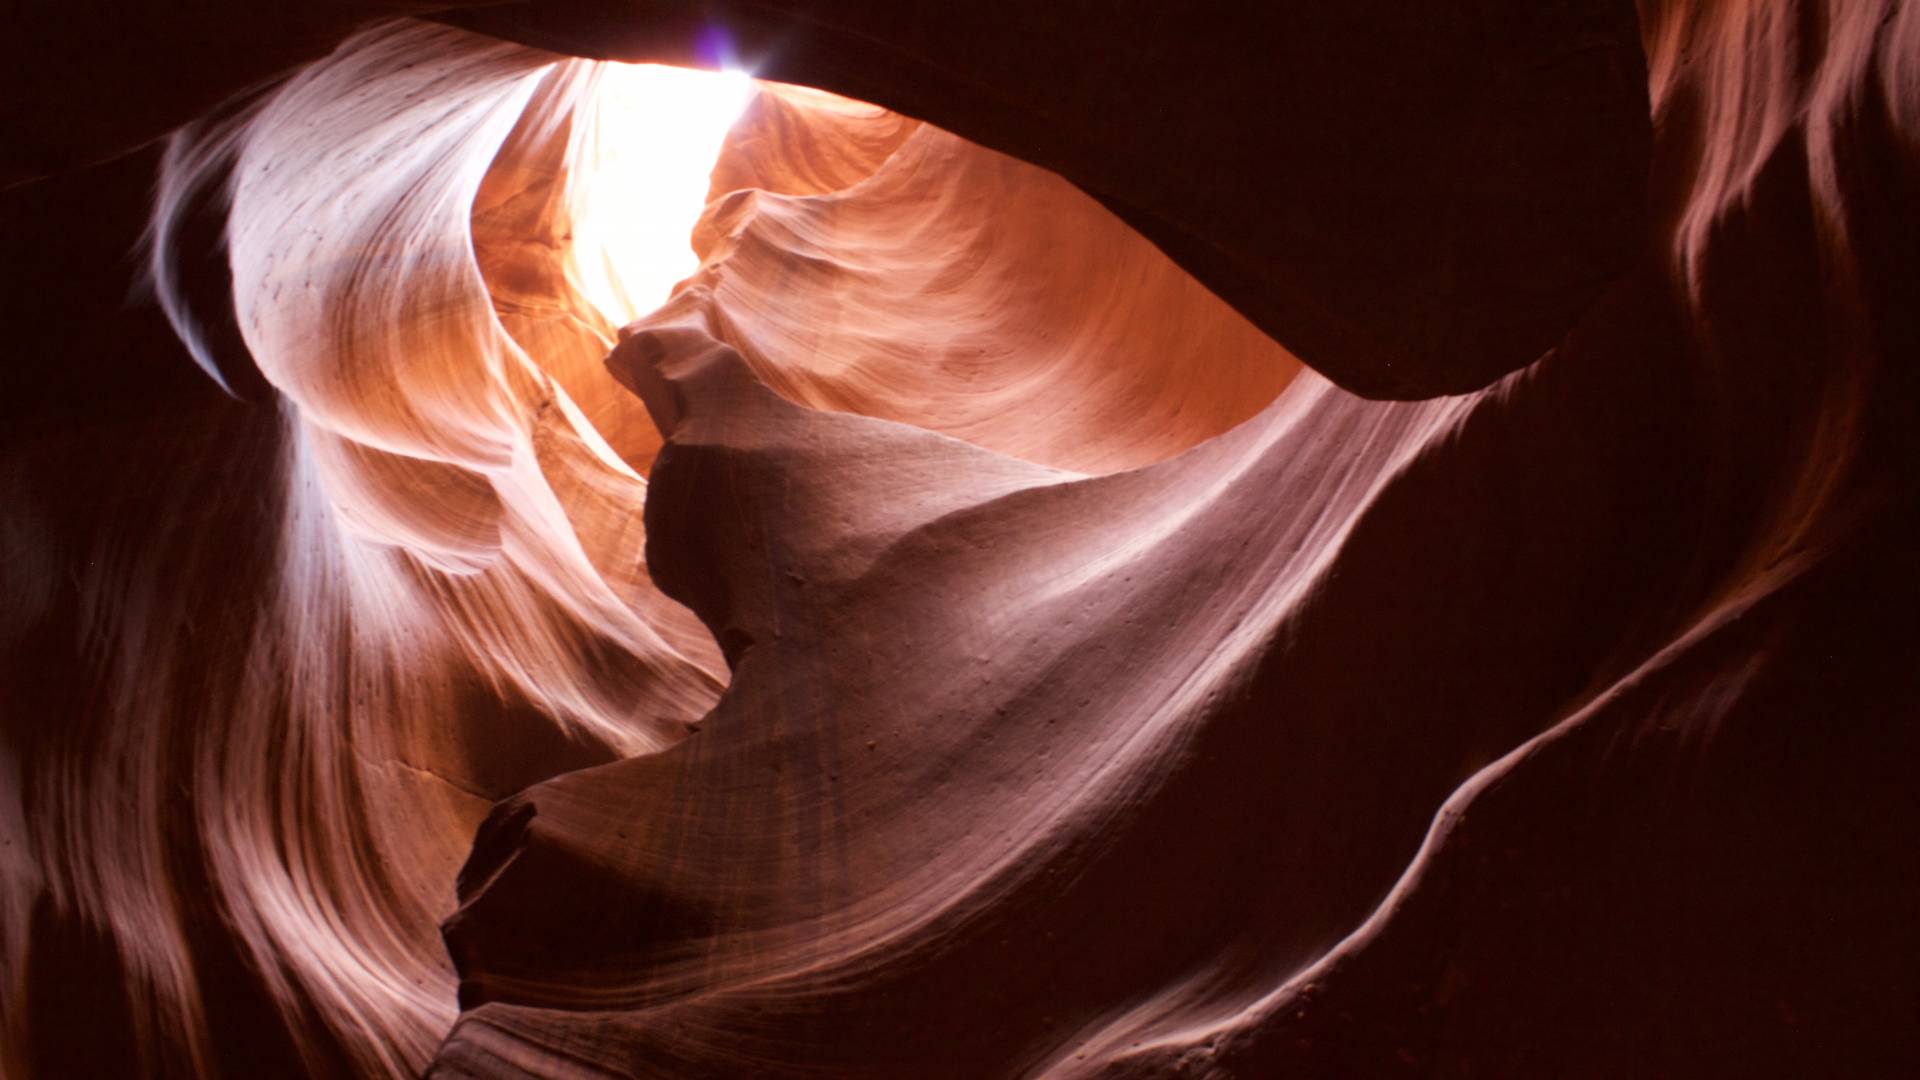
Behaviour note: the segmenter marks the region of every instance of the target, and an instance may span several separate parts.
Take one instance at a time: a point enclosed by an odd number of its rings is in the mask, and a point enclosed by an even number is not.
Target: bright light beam
[[[573,267],[580,292],[617,327],[653,310],[667,299],[673,286],[696,270],[699,263],[691,248],[690,235],[705,205],[710,175],[727,132],[749,100],[752,82],[742,71],[711,72],[664,66],[607,63],[592,99],[586,106],[573,160]]]

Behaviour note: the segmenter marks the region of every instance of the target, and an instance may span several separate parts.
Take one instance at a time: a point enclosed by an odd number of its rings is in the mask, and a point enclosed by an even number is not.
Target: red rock
[[[1914,91],[1920,20],[1902,5],[1663,4],[1252,7],[1207,18],[1167,6],[831,4],[433,6],[441,23],[360,24],[395,7],[36,14],[10,47],[0,241],[12,351],[0,411],[0,1070],[10,1075],[334,1074],[743,1076],[1908,1075],[1916,1061],[1916,624]],[[617,329],[567,277],[569,133],[591,71],[556,54],[699,60],[716,24],[759,73],[879,103],[770,84],[734,132],[695,240],[706,264],[661,311]],[[157,303],[127,300],[136,241],[152,220]]]

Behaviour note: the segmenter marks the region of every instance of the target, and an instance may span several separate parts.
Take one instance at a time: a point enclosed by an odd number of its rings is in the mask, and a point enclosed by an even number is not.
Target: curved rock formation
[[[15,65],[29,108],[9,132],[0,218],[20,360],[8,372],[0,528],[0,1070],[23,1076],[145,1073],[735,1076],[1904,1075],[1920,1068],[1915,623],[1916,98],[1920,16],[1902,4],[1483,4],[1424,14],[1382,4],[1176,17],[1155,6],[832,3],[413,5],[441,21],[361,23],[394,5],[246,15],[259,43],[227,63],[193,29],[132,6],[156,48]],[[752,62],[764,82],[725,145],[694,243],[702,264],[663,307],[625,325],[589,298],[595,251],[576,235],[598,66],[584,57]],[[151,301],[126,302],[130,251],[144,228]],[[125,111],[107,108],[115,78],[160,80]],[[52,176],[114,153],[189,120],[160,147]]]

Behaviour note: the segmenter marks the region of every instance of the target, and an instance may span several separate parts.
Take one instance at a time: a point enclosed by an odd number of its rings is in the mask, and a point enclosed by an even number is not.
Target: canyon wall
[[[1916,745],[1916,164],[1920,15],[1902,3],[1658,2],[1172,13],[1158,5],[608,3],[328,6],[234,13],[230,34],[136,3],[105,33],[53,15],[15,70],[0,209],[13,354],[0,445],[0,1070],[19,1077],[144,1073],[740,1076],[1901,1075],[1920,1067]],[[693,243],[702,264],[663,307],[623,326],[588,301],[574,233],[597,59],[750,64],[763,82],[725,145]]]

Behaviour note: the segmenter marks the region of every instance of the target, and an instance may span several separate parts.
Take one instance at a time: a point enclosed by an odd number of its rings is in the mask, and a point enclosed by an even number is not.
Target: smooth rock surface
[[[1916,527],[1920,14],[1886,2],[1251,6],[1206,20],[1159,6],[574,2],[431,7],[439,22],[364,22],[396,9],[340,3],[220,18],[132,3],[109,33],[47,14],[38,46],[14,42],[0,241],[12,351],[0,397],[0,1062],[6,1075],[1272,1076],[1895,1076],[1919,1071]],[[622,328],[583,299],[569,261],[574,122],[600,57],[721,61],[727,48],[776,77],[876,101],[766,84],[728,141],[694,242],[705,262],[664,308]]]

